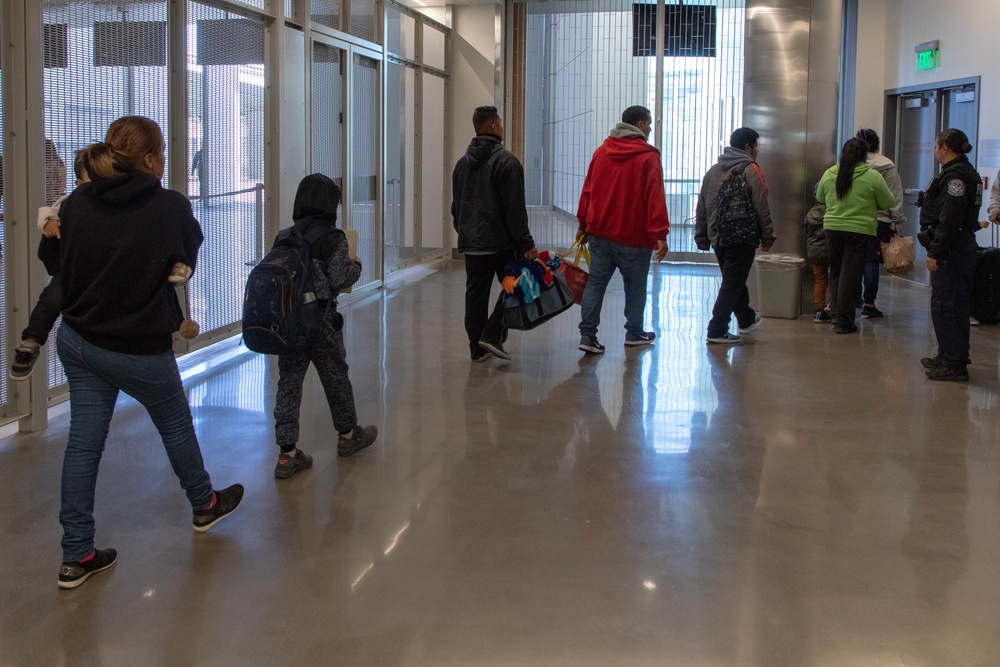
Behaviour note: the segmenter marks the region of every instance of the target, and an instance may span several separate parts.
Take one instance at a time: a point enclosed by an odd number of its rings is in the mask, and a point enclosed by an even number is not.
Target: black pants
[[[938,269],[931,273],[931,313],[933,326],[938,343],[938,353],[946,364],[953,367],[966,367],[970,346],[970,329],[971,293],[975,275],[976,242],[972,234],[962,233],[961,238],[945,260],[938,261]]]
[[[22,333],[22,340],[30,337],[35,339],[41,344],[45,344],[50,333],[61,312],[62,302],[61,283],[60,274],[58,273],[52,277],[50,283],[41,291],[37,304],[30,313],[28,325]]]
[[[862,279],[872,243],[875,237],[859,233],[833,230],[825,230],[830,258],[830,273],[828,293],[831,305],[833,324],[852,329],[855,325],[856,300],[860,292]]]
[[[749,306],[749,292],[747,286],[747,279],[754,260],[756,247],[748,245],[736,245],[734,246],[719,246],[714,249],[722,274],[722,281],[712,313],[707,332],[708,337],[720,337],[728,331],[731,318],[735,312],[739,328],[752,325],[757,313]]]
[[[465,302],[465,328],[468,335],[470,351],[474,354],[478,354],[480,349],[477,342],[481,339],[496,343],[504,340],[503,307],[498,301],[489,315],[491,289],[494,281],[502,281],[504,270],[507,264],[519,257],[515,250],[507,250],[487,255],[465,255],[465,263],[467,276]]]

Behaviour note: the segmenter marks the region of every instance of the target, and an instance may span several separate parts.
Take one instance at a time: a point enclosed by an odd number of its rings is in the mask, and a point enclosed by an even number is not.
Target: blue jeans
[[[590,235],[588,242],[590,257],[590,276],[581,301],[582,318],[579,327],[581,335],[596,335],[600,321],[601,310],[607,286],[616,268],[621,274],[624,282],[626,331],[634,335],[643,333],[643,321],[647,292],[646,287],[652,252],[650,248],[626,246],[606,238]]]
[[[76,561],[89,555],[94,547],[95,524],[93,514],[96,483],[100,462],[119,391],[123,391],[144,406],[160,434],[170,462],[193,508],[202,508],[212,502],[212,485],[204,464],[193,426],[191,413],[172,351],[156,355],[133,355],[109,351],[86,341],[74,330],[63,322],[57,336],[57,349],[69,382],[71,417],[69,436],[63,463],[60,519],[64,532],[62,543],[65,562]]]

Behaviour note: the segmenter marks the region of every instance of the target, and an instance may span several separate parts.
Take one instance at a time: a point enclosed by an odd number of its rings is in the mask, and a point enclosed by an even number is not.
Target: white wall
[[[859,43],[856,100],[856,125],[882,128],[882,101],[885,90],[976,76],[981,76],[979,129],[979,171],[993,182],[1000,165],[999,150],[984,150],[984,142],[1000,142],[1000,69],[995,54],[1000,17],[995,0],[964,0],[948,3],[937,0],[861,0],[859,15]],[[941,65],[937,69],[922,71],[915,70],[915,45],[932,40],[940,40]]]
[[[490,105],[501,107],[502,99],[495,98],[494,81],[496,51],[495,22],[496,10],[494,5],[454,5],[452,9],[452,68],[450,74],[449,106],[452,111],[449,133],[451,137],[451,155],[448,161],[452,165],[464,154],[469,143],[475,135],[472,123],[472,116],[476,107]],[[450,210],[451,201],[450,172],[446,188],[448,198],[445,208]],[[451,218],[448,214],[448,228],[451,229]],[[452,248],[455,240],[452,233]]]

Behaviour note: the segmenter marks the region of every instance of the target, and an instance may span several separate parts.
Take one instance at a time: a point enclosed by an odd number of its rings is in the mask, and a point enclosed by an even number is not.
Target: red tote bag
[[[584,258],[589,266],[590,261],[589,252],[585,246],[579,243],[574,243],[570,250],[576,249],[576,256],[571,264],[568,260],[568,254],[562,263],[559,270],[563,275],[568,285],[574,296],[574,301],[577,305],[581,304],[584,291],[589,279],[589,272],[579,266],[581,257]]]

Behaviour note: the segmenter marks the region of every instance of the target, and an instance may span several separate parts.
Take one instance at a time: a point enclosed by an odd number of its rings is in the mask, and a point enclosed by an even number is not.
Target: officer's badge
[[[961,197],[965,195],[966,191],[966,186],[963,180],[959,179],[954,179],[948,182],[948,194],[955,197]]]

